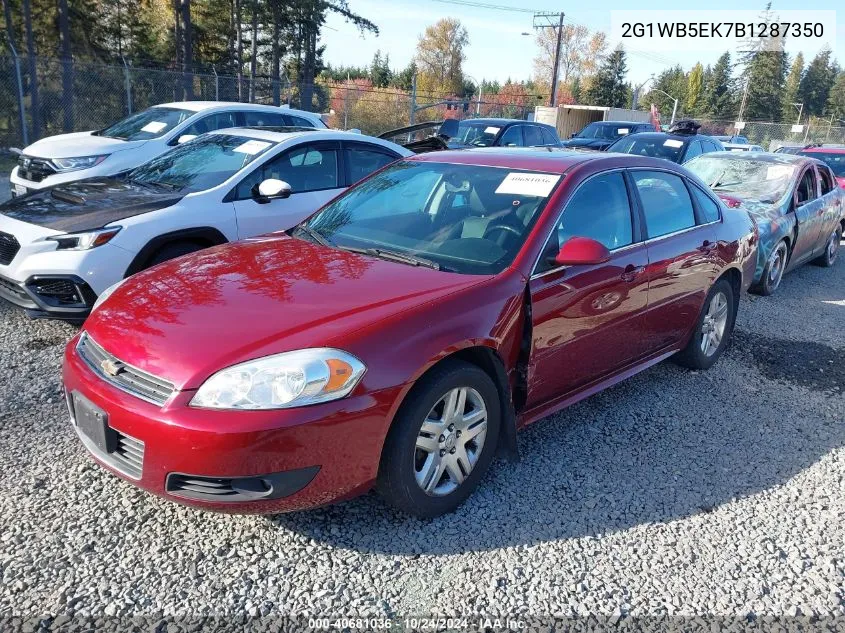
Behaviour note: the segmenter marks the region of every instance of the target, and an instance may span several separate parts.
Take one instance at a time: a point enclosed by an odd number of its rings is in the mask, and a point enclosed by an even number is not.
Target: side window
[[[236,112],[226,112],[209,115],[197,121],[184,130],[180,135],[199,135],[208,132],[231,127],[237,127]]]
[[[711,141],[703,140],[701,142],[702,149],[702,153],[709,153],[717,150],[716,146]]]
[[[540,127],[540,129],[543,139],[545,145],[557,145],[559,142],[554,132],[549,129],[544,127]]]
[[[364,178],[373,172],[394,161],[395,157],[384,152],[362,146],[353,146],[346,148],[345,155],[349,179],[349,184],[355,183]]]
[[[513,146],[520,147],[524,146],[523,140],[522,129],[525,126],[519,125],[513,125],[504,132],[498,144],[501,146]]]
[[[825,195],[834,190],[837,186],[829,169],[823,166],[817,165],[821,189],[821,195]]]
[[[529,125],[527,126],[523,126],[523,132],[525,145],[529,147],[544,145],[544,141],[540,130],[537,126]]]
[[[547,261],[555,255],[562,245],[569,239],[576,236],[595,239],[611,250],[630,245],[633,241],[631,210],[628,195],[622,172],[613,172],[592,177],[580,186],[566,205],[553,235],[547,247],[548,251],[538,264],[538,273],[555,267]]]
[[[293,194],[339,187],[337,150],[320,148],[309,145],[303,145],[270,160],[241,181],[236,188],[236,200],[250,199],[252,186],[264,180],[271,178],[282,180],[290,184]]]
[[[706,194],[693,184],[689,184],[700,210],[701,222],[706,223],[717,222],[720,218],[719,206]]]
[[[693,208],[689,193],[681,178],[675,175],[664,172],[642,171],[637,170],[631,172],[641,200],[646,222],[648,238],[655,238],[695,226],[696,222]]]
[[[702,146],[700,142],[696,140],[690,142],[686,153],[684,157],[684,162],[688,161],[697,156],[703,153],[702,150]]]
[[[287,125],[301,127],[306,127],[311,128],[315,127],[314,123],[307,119],[293,115],[287,114],[283,116],[287,121]]]
[[[243,113],[245,121],[244,126],[256,126],[260,127],[265,126],[270,126],[274,127],[286,125],[283,115],[280,113],[253,111],[248,111]]]
[[[816,189],[814,171],[812,168],[808,168],[801,177],[797,190],[797,200],[798,204],[810,201],[816,198]]]

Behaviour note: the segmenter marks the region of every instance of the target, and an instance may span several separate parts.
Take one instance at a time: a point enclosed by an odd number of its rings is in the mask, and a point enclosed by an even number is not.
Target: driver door
[[[340,144],[336,142],[316,142],[301,144],[272,158],[254,170],[237,185],[233,193],[233,200],[240,239],[270,232],[289,229],[308,217],[343,190],[341,174]],[[253,198],[252,190],[259,183],[270,177],[287,182],[291,187],[291,196],[262,203]]]
[[[811,164],[804,171],[799,178],[797,187],[793,195],[793,212],[796,218],[797,228],[797,233],[790,260],[790,270],[811,258],[815,253],[821,230],[824,223],[824,217],[825,205],[819,194],[817,186],[817,180],[814,168]]]
[[[648,256],[646,245],[640,240],[637,216],[633,213],[625,178],[621,170],[594,175],[581,184],[566,204],[529,282],[532,305],[532,346],[529,367],[528,407],[560,399],[570,392],[603,378],[640,358],[649,351],[645,314],[648,292],[647,274]],[[565,241],[574,236],[589,237],[602,243],[611,251],[610,261],[598,265],[562,267],[550,261]]]

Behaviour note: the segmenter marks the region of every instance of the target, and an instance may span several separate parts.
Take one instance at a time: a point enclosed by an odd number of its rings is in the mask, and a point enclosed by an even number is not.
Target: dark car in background
[[[416,153],[421,153],[451,149],[466,149],[492,147],[561,147],[561,141],[554,127],[541,123],[516,119],[490,118],[475,118],[462,120],[450,119],[420,123],[384,132],[379,137],[399,144]]]
[[[654,127],[651,123],[622,121],[602,121],[590,123],[579,132],[573,135],[571,139],[562,142],[563,147],[604,151],[622,137],[631,134],[654,131]]]
[[[690,121],[677,122],[668,132],[651,132],[631,134],[620,139],[608,148],[607,151],[621,153],[662,158],[680,164],[684,163],[700,155],[713,152],[724,152],[725,148],[720,141],[713,137],[696,133],[700,125]]]

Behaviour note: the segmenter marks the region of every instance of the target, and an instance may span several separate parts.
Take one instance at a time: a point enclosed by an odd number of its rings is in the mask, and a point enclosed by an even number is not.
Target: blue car
[[[751,291],[763,295],[770,295],[776,291],[784,273],[810,261],[826,267],[834,265],[845,228],[845,191],[838,186],[834,174],[825,163],[807,156],[758,152],[718,152],[699,156],[684,165],[708,185],[729,206],[746,210],[758,226],[759,242],[756,272]]]

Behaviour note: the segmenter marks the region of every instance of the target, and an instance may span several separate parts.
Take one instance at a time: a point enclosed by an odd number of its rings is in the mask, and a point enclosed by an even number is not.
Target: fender
[[[124,274],[124,278],[136,273],[143,269],[150,258],[156,251],[167,243],[184,240],[202,242],[212,246],[227,243],[227,239],[218,229],[211,227],[195,227],[170,232],[158,236],[150,240],[137,254],[128,267]]]

